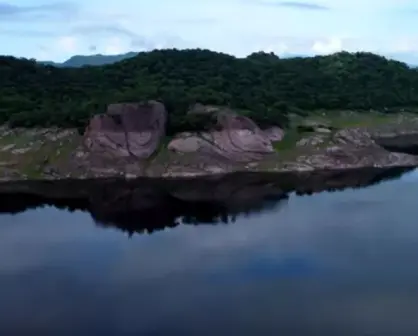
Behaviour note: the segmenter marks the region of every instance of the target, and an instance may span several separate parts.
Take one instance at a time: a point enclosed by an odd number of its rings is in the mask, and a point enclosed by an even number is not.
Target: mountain
[[[107,55],[98,54],[92,55],[76,55],[61,63],[50,61],[38,61],[45,65],[51,65],[57,67],[72,67],[93,66],[97,66],[116,63],[117,62],[134,57],[139,53],[131,51],[123,54]],[[312,54],[307,54],[285,53],[278,56],[272,53],[260,52],[256,52],[247,56],[247,58],[253,58],[262,57],[266,58],[266,54],[270,59],[277,58],[283,59],[294,58],[301,58],[316,57]],[[417,67],[418,61],[415,54],[405,52],[403,53],[394,53],[386,55],[391,59],[407,63],[411,67]]]
[[[252,118],[258,125],[286,125],[290,114],[308,114],[315,110],[354,110],[367,112],[371,109],[393,111],[418,105],[418,70],[410,68],[404,63],[366,52],[349,53],[341,52],[326,56],[282,58],[266,53],[256,53],[246,58],[238,58],[227,54],[199,49],[180,50],[168,49],[140,53],[122,62],[92,67],[74,68],[70,71],[66,68],[46,66],[35,61],[10,57],[0,57],[0,124],[8,122],[13,126],[56,126],[83,127],[93,114],[104,112],[108,104],[116,102],[139,101],[154,99],[164,102],[169,114],[167,130],[171,133],[200,129],[209,126],[209,120],[188,114],[189,107],[196,103],[219,106],[226,106]]]
[[[57,67],[72,67],[93,66],[97,66],[111,64],[127,59],[134,57],[139,53],[131,51],[123,54],[107,55],[98,54],[92,55],[75,55],[70,58],[62,63],[50,61],[40,61],[38,62],[45,65],[49,65]],[[283,59],[285,58],[306,57],[311,57],[311,55],[297,54],[287,53],[279,56]],[[269,55],[276,58],[279,57],[272,53],[256,52],[246,57],[249,58],[256,57],[260,55]]]
[[[139,53],[136,52],[129,52],[124,54],[110,55],[104,55],[100,54],[92,55],[77,55],[73,56],[69,59],[62,63],[58,63],[50,61],[41,61],[39,62],[45,65],[52,65],[58,67],[72,67],[93,66],[97,66],[115,63],[135,56]]]

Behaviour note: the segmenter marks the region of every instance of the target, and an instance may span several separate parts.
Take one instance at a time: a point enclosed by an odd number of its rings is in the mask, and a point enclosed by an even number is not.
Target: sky
[[[5,2],[0,1],[0,54],[54,61],[63,61],[76,54],[116,54],[131,51],[140,51],[158,48],[205,48],[244,57],[254,51],[274,52],[278,55],[300,55],[327,54],[343,50],[352,51],[370,51],[418,64],[418,0],[328,0],[306,1],[252,0],[107,0],[70,0],[63,2],[52,0],[16,0]]]

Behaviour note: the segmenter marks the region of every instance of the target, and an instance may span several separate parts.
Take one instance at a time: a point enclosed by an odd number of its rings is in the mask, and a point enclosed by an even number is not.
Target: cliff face
[[[136,103],[114,104],[110,105],[106,114],[94,116],[85,132],[85,146],[90,155],[111,158],[130,158],[136,160],[147,159],[156,152],[166,133],[165,129],[167,117],[167,113],[163,104],[153,101],[144,103]],[[274,152],[271,139],[276,134],[270,135],[264,132],[249,118],[238,115],[231,111],[213,110],[206,114],[213,114],[216,121],[212,127],[206,131],[177,134],[166,147],[171,152],[180,154],[191,153],[234,162],[248,162],[260,160],[266,155]]]
[[[87,151],[93,156],[112,158],[124,158],[128,157],[139,160],[149,158],[157,149],[161,140],[165,135],[165,126],[167,117],[167,113],[163,104],[152,101],[147,103],[135,103],[115,104],[109,105],[108,109],[106,114],[93,116],[86,130],[84,142]]]
[[[197,133],[182,133],[175,137],[168,145],[168,150],[179,153],[193,153],[210,156],[216,158],[216,157],[235,162],[246,162],[257,161],[274,152],[274,149],[269,135],[262,131],[251,119],[231,113],[219,113],[217,116],[217,122],[213,130]]]
[[[154,101],[138,103],[122,103],[110,105],[106,113],[92,118],[83,135],[78,134],[76,130],[48,129],[10,129],[3,127],[0,131],[0,151],[1,179],[6,180],[42,178],[47,179],[109,177],[185,177],[236,172],[263,172],[308,171],[326,169],[342,169],[374,167],[418,166],[418,121],[414,119],[403,123],[395,123],[372,128],[356,127],[335,129],[325,124],[303,124],[304,135],[291,150],[280,150],[280,144],[286,140],[286,131],[276,127],[262,129],[251,119],[222,108],[204,109],[197,113],[211,113],[213,123],[203,131],[177,134],[169,140],[166,135],[167,113],[163,104]]]

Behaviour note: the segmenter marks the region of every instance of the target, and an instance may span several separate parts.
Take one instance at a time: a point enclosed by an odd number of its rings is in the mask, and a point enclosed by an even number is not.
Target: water
[[[219,218],[218,224],[182,224],[154,230],[150,233],[132,233],[136,230],[121,230],[122,225],[97,223],[90,213],[77,210],[73,212],[48,206],[40,207],[13,214],[0,214],[0,335],[299,335],[418,335],[418,285],[418,209],[416,201],[418,193],[418,172],[410,172],[400,178],[361,189],[317,193],[311,196],[301,196],[291,193],[289,197],[266,201],[257,210],[246,214],[237,211],[233,217]],[[150,222],[160,217],[146,217]],[[159,223],[147,223],[153,227]]]

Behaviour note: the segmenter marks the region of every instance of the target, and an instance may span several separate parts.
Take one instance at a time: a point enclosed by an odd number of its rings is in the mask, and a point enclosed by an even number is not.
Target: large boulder
[[[303,132],[308,132],[325,133],[329,133],[334,129],[330,124],[329,122],[315,120],[305,119],[297,126],[298,131]]]
[[[108,157],[134,157],[140,159],[144,159],[150,157],[155,151],[165,133],[165,126],[167,118],[167,113],[163,104],[155,101],[151,101],[143,103],[121,103],[109,105],[106,114],[97,115],[92,118],[89,125],[86,130],[84,143],[90,153]]]
[[[197,103],[189,107],[187,114],[192,115],[206,115],[216,113],[227,110],[227,108],[221,106],[211,105],[206,105],[199,103]]]
[[[263,130],[264,134],[270,141],[275,142],[283,140],[285,134],[283,129],[277,126],[273,126]]]
[[[217,123],[213,129],[207,132],[195,133],[186,133],[178,134],[168,145],[169,150],[182,153],[191,152],[218,157],[237,162],[247,162],[261,159],[266,155],[274,151],[271,141],[267,135],[249,118],[229,112],[221,112],[217,114]]]

